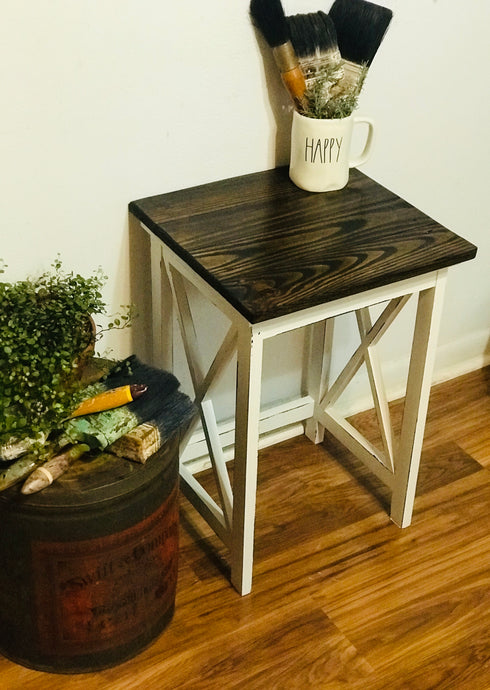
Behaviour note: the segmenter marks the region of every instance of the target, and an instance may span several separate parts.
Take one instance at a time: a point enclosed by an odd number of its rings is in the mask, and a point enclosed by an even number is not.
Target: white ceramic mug
[[[349,178],[349,169],[366,162],[371,152],[374,133],[374,122],[370,118],[351,115],[340,119],[317,119],[306,117],[294,110],[291,135],[291,146],[289,176],[298,187],[311,192],[322,192],[340,189],[346,186]],[[362,152],[356,158],[351,158],[350,153],[351,143],[354,126],[363,122],[368,125],[367,138]]]

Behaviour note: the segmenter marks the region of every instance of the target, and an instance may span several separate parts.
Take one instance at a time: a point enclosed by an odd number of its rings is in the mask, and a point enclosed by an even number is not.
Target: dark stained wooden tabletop
[[[253,324],[473,259],[477,250],[475,246],[452,232],[356,169],[351,170],[349,183],[343,190],[319,194],[299,190],[290,180],[285,167],[229,179],[131,202],[129,210]]]

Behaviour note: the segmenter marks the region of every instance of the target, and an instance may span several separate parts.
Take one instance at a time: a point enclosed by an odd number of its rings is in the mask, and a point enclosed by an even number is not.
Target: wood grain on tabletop
[[[475,247],[356,169],[352,169],[349,185],[341,191],[324,194],[312,194],[299,189],[289,179],[285,167],[130,202],[130,211],[221,294],[252,323],[262,321],[409,278],[472,259],[476,253]]]

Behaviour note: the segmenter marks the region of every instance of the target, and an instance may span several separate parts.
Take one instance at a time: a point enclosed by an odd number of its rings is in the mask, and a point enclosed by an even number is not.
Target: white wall
[[[8,280],[46,268],[59,251],[66,267],[85,272],[102,264],[109,277],[105,295],[112,309],[130,301],[127,204],[130,200],[235,175],[266,169],[287,162],[290,109],[269,53],[253,30],[248,15],[248,0],[171,3],[154,0],[1,0],[0,45],[0,254],[9,264]],[[459,234],[479,245],[478,260],[455,268],[450,275],[436,374],[440,377],[482,364],[489,351],[489,218],[487,161],[489,152],[488,35],[490,4],[482,0],[435,0],[385,0],[396,16],[370,71],[359,110],[376,118],[378,133],[374,154],[363,170]],[[129,334],[118,334],[106,342],[119,357],[134,350]],[[289,13],[329,8],[312,1],[288,0],[284,4]],[[404,331],[387,346],[395,370],[400,345],[409,335]],[[280,371],[274,373],[269,396],[281,395]]]

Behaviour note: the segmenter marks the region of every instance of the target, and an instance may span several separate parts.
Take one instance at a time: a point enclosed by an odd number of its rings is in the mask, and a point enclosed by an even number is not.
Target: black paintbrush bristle
[[[250,13],[253,23],[261,32],[269,45],[273,48],[286,43],[289,39],[289,32],[283,7],[280,0],[251,0],[250,5]]]
[[[323,12],[319,11],[318,12],[305,14],[298,14],[287,17],[287,22],[292,43],[299,58],[311,57],[319,54],[323,54],[338,50],[335,27],[330,17]]]
[[[320,27],[324,50],[338,50],[338,43],[336,30],[333,22],[329,15],[322,11],[318,11],[316,15],[318,19],[318,25]]]
[[[298,15],[300,14],[287,17],[287,22],[290,39],[298,57],[303,57],[308,54],[309,50],[308,43],[308,37],[305,31],[304,23],[303,19],[304,15]]]
[[[106,379],[108,389],[124,385],[130,385],[134,383],[141,383],[147,385],[148,389],[146,393],[129,404],[129,408],[142,422],[152,418],[157,415],[163,401],[168,396],[174,394],[179,387],[179,381],[172,373],[144,364],[136,356],[132,355],[114,368]]]
[[[328,14],[333,22],[336,30],[339,49],[343,58],[353,63],[370,65],[385,35],[393,15],[391,10],[366,0],[335,0]]]
[[[310,92],[315,94],[315,99],[322,98],[327,101],[329,94],[329,90],[343,75],[343,70],[341,56],[337,43],[335,28],[330,17],[323,12],[319,11],[314,13],[298,14],[288,17],[287,21],[292,45],[298,57],[301,68],[304,74],[307,88]]]

